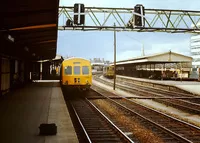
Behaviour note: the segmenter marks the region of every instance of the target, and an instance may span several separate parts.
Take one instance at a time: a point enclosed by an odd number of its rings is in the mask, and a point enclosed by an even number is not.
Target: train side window
[[[74,75],[80,75],[80,66],[74,66]]]
[[[84,75],[88,75],[89,73],[89,67],[87,66],[83,66],[82,69],[82,74]]]
[[[66,66],[65,69],[65,74],[67,75],[71,75],[72,73],[72,66]]]

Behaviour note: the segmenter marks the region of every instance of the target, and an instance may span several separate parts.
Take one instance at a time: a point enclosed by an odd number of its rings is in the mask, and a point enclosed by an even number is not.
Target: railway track
[[[184,143],[182,142],[193,143],[199,143],[200,141],[200,137],[199,139],[200,133],[200,128],[191,124],[185,122],[177,119],[173,117],[155,110],[139,104],[129,99],[124,98],[120,99],[114,99],[108,98],[114,96],[113,94],[98,87],[93,88],[100,94],[101,94],[106,97],[109,101],[115,104],[119,108],[124,110],[124,112],[128,112],[127,114],[131,116],[141,122],[141,124],[155,132],[166,142],[179,142]],[[101,99],[104,100],[106,99]]]
[[[73,122],[75,122],[75,129],[77,133],[80,142],[89,143],[93,143],[91,142],[99,143],[106,142],[112,143],[133,142],[129,137],[125,135],[122,131],[99,110],[88,100],[84,98],[69,98],[67,99],[68,107],[69,107]],[[81,96],[85,93],[79,93]]]
[[[192,102],[190,101],[195,99],[199,100],[199,97],[189,94],[173,92],[169,91],[155,89],[153,88],[140,86],[126,82],[121,82],[120,84],[118,83],[117,82],[116,87],[126,91],[130,92],[143,98],[148,98],[152,99],[152,97],[155,101],[166,104],[166,105],[171,106],[176,108],[187,112],[196,114],[200,114],[200,104]],[[105,80],[99,78],[95,78],[96,81],[102,82],[111,86],[112,86],[113,83],[111,81]]]
[[[166,94],[167,95],[174,96],[179,97],[177,96],[183,97],[181,96],[188,97],[195,97],[197,96],[193,94],[186,91],[177,91],[179,92],[175,91],[171,91],[160,88],[155,87],[151,87],[142,85],[139,85],[129,81],[125,81],[127,80],[125,79],[120,78],[119,80],[118,78],[118,82],[120,82],[124,84],[132,86],[134,85],[135,87],[139,87],[145,90],[147,89],[153,91],[151,92],[155,91],[154,92],[159,89],[159,92],[162,93]]]
[[[120,78],[116,81],[122,83],[124,83],[122,84],[133,86],[142,88],[144,90],[151,90],[153,92],[157,92],[155,91],[159,90],[159,93],[167,95],[171,97],[189,97],[184,99],[181,100],[184,100],[189,101],[193,103],[200,104],[200,99],[198,95],[195,95],[186,91],[181,90],[177,91],[171,91],[164,89],[156,87],[153,87],[144,85],[140,85],[133,83],[135,82],[127,81],[127,79]],[[188,98],[190,97],[194,97],[192,98]],[[199,98],[194,98],[196,97],[197,97]]]
[[[183,90],[171,85],[170,87],[170,85],[158,84],[160,83],[156,84],[154,82],[150,82],[146,81],[146,82],[144,81],[134,80],[130,78],[117,77],[117,81],[121,81],[119,82],[123,81],[130,82],[136,85],[140,85],[143,86],[148,87],[152,88],[151,87],[159,89],[161,89],[169,91],[173,91],[181,93],[186,93],[187,95],[187,93],[191,94],[190,92]]]

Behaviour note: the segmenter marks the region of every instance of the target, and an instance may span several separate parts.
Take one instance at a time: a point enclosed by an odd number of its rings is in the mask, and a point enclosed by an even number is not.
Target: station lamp
[[[9,41],[14,42],[15,39],[10,35],[8,33],[8,40],[11,40]]]
[[[15,40],[15,38],[9,34],[5,34],[4,37],[4,38],[10,42],[14,42]]]

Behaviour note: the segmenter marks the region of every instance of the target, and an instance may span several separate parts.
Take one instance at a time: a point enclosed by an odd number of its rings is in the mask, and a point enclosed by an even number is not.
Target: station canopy
[[[48,60],[47,59],[45,60],[40,60],[36,62],[41,62],[39,63],[43,62],[47,62],[58,61],[62,62],[64,59],[61,55],[56,55],[56,57],[52,59]]]
[[[95,62],[92,62],[91,65],[96,66],[104,66],[106,64],[103,63],[98,62],[100,63],[96,62],[98,63]]]
[[[170,52],[166,52],[155,54],[144,56],[134,58],[125,60],[119,61],[116,62],[116,65],[120,65],[133,64],[154,64],[171,63],[191,63],[192,61],[192,57],[183,55],[181,54],[169,51]],[[113,66],[113,63],[112,64]]]
[[[18,56],[22,56],[31,57],[36,60],[41,59],[48,59],[55,58],[56,54],[57,46],[57,38],[58,16],[59,0],[43,0],[39,1],[31,0],[18,0],[14,1],[10,0],[4,0],[0,2],[0,16],[3,21],[0,24],[0,35],[1,43],[1,47],[4,51],[8,50],[10,52],[18,52]],[[11,46],[2,42],[5,36],[11,36],[14,40]],[[12,47],[12,49],[8,48]],[[23,52],[26,51],[27,53]]]

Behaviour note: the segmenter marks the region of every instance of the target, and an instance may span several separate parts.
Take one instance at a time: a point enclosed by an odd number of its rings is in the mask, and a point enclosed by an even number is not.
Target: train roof
[[[89,60],[84,58],[78,57],[71,57],[63,60],[66,61],[75,59],[79,59],[89,61]]]

